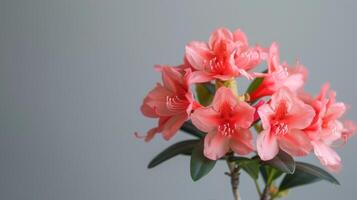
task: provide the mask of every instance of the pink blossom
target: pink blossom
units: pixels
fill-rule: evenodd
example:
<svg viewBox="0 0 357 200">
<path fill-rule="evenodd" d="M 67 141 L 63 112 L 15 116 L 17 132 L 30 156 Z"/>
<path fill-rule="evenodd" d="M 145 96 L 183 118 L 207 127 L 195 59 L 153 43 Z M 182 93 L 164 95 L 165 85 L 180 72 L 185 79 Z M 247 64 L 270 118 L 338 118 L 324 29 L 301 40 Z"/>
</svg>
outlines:
<svg viewBox="0 0 357 200">
<path fill-rule="evenodd" d="M 245 102 L 239 101 L 230 89 L 221 86 L 216 93 L 211 106 L 199 108 L 192 113 L 192 121 L 195 126 L 201 130 L 208 133 L 205 138 L 204 143 L 204 154 L 208 159 L 216 160 L 225 155 L 228 151 L 233 150 L 235 153 L 243 155 L 248 154 L 253 151 L 253 143 L 252 145 L 253 138 L 249 129 L 254 119 L 255 109 Z"/>
<path fill-rule="evenodd" d="M 145 98 L 141 107 L 141 111 L 145 116 L 153 118 L 158 118 L 158 126 L 149 130 L 145 138 L 146 141 L 150 141 L 156 133 L 162 133 L 164 139 L 168 140 L 175 134 L 185 121 L 189 119 L 192 109 L 198 106 L 194 99 L 189 87 L 190 69 L 185 69 L 180 66 L 179 67 L 159 66 L 155 68 L 160 71 L 161 71 L 163 84 L 158 83 L 154 89 L 150 91 Z"/>
<path fill-rule="evenodd" d="M 258 112 L 262 122 L 263 130 L 257 137 L 257 148 L 258 154 L 262 160 L 269 160 L 275 157 L 279 151 L 279 148 L 293 156 L 300 156 L 307 155 L 312 148 L 310 141 L 306 134 L 302 130 L 309 126 L 314 117 L 315 113 L 312 107 L 306 104 L 302 101 L 292 92 L 287 87 L 283 87 L 273 94 L 270 102 L 259 107 Z"/>
<path fill-rule="evenodd" d="M 305 95 L 304 101 L 309 104 L 315 109 L 316 115 L 311 125 L 304 130 L 311 140 L 314 150 L 315 154 L 323 165 L 333 171 L 338 171 L 341 167 L 341 159 L 332 147 L 333 144 L 344 137 L 348 137 L 355 131 L 353 126 L 348 126 L 348 123 L 346 129 L 343 124 L 340 120 L 339 120 L 346 110 L 345 104 L 341 102 L 336 102 L 335 99 L 336 93 L 329 90 L 329 84 L 325 84 L 322 88 L 320 94 L 315 98 L 309 97 Z"/>
<path fill-rule="evenodd" d="M 209 39 L 208 43 L 197 41 L 190 42 L 186 47 L 185 57 L 194 70 L 193 71 L 192 78 L 194 82 L 207 82 L 215 79 L 228 80 L 236 77 L 242 75 L 248 78 L 252 79 L 253 75 L 247 72 L 255 67 L 261 60 L 264 55 L 264 53 L 262 49 L 258 47 L 253 48 L 249 47 L 247 37 L 242 31 L 238 29 L 233 33 L 226 28 L 220 28 L 213 32 Z"/>
<path fill-rule="evenodd" d="M 274 42 L 269 49 L 268 66 L 268 71 L 263 80 L 263 81 L 256 90 L 251 93 L 250 96 L 251 100 L 255 100 L 265 96 L 270 96 L 282 87 L 286 87 L 293 92 L 295 92 L 303 86 L 305 82 L 307 75 L 307 70 L 301 65 L 298 62 L 295 67 L 290 67 L 285 63 L 280 65 L 279 52 L 278 45 Z"/>
</svg>

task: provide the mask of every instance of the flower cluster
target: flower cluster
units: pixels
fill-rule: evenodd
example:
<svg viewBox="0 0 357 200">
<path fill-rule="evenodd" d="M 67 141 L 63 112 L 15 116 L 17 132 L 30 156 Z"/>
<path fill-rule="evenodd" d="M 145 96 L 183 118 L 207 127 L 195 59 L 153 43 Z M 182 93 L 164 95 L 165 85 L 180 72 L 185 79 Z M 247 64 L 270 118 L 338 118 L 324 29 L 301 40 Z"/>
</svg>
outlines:
<svg viewBox="0 0 357 200">
<path fill-rule="evenodd" d="M 204 155 L 211 160 L 216 160 L 231 152 L 241 155 L 246 155 L 255 151 L 261 160 L 272 160 L 281 150 L 292 156 L 304 156 L 313 152 L 324 166 L 331 170 L 336 171 L 341 167 L 341 160 L 334 148 L 346 142 L 357 131 L 357 125 L 350 121 L 342 121 L 341 118 L 346 111 L 346 105 L 335 100 L 336 93 L 330 89 L 329 84 L 325 84 L 318 95 L 314 96 L 304 91 L 303 87 L 307 77 L 307 70 L 298 62 L 293 66 L 280 62 L 278 45 L 274 42 L 268 49 L 260 46 L 250 46 L 246 35 L 239 29 L 233 32 L 225 28 L 220 28 L 214 31 L 207 42 L 193 41 L 186 45 L 183 65 L 177 66 L 157 66 L 156 68 L 162 75 L 162 83 L 158 83 L 155 88 L 147 94 L 140 109 L 145 116 L 158 119 L 158 124 L 144 136 L 136 135 L 149 141 L 157 134 L 161 134 L 167 140 L 173 137 L 184 123 L 189 120 L 200 130 L 206 133 L 204 140 Z M 215 85 L 215 92 L 210 94 L 212 98 L 208 106 L 197 100 L 202 94 L 193 92 L 191 86 L 203 84 Z M 236 89 L 236 77 L 244 77 L 250 80 L 256 79 L 254 88 L 246 94 L 239 95 Z M 257 66 L 262 63 L 267 65 L 267 70 L 261 73 L 253 71 Z M 257 130 L 257 134 L 255 143 L 252 131 L 253 127 Z"/>
</svg>

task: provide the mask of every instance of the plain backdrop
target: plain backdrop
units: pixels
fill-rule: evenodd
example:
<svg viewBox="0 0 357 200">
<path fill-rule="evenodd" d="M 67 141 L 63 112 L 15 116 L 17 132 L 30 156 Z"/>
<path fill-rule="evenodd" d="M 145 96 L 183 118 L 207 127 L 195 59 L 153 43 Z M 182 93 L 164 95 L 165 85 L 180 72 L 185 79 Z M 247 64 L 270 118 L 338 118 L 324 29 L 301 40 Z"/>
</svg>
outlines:
<svg viewBox="0 0 357 200">
<path fill-rule="evenodd" d="M 183 0 L 177 1 L 161 0 L 0 0 L 0 199 L 9 200 L 167 200 L 191 199 L 212 200 L 232 199 L 228 177 L 222 175 L 227 169 L 225 163 L 219 163 L 207 177 L 195 183 L 191 181 L 189 174 L 189 158 L 177 157 L 151 170 L 146 169 L 147 164 L 153 156 L 172 143 L 190 137 L 179 133 L 172 141 L 166 142 L 159 136 L 150 143 L 146 143 L 133 137 L 135 131 L 142 133 L 155 125 L 155 121 L 145 118 L 140 114 L 139 109 L 142 99 L 161 77 L 152 69 L 155 64 L 178 64 L 182 62 L 185 44 L 192 40 L 206 40 L 215 28 L 225 26 L 233 30 L 239 27 L 248 35 L 251 44 L 270 45 L 274 40 L 280 44 L 282 60 L 292 63 L 297 59 L 311 71 L 306 90 L 316 93 L 324 82 L 329 81 L 334 89 L 338 91 L 338 98 L 351 106 L 347 117 L 357 120 L 356 68 L 357 1 L 308 0 L 298 1 L 277 0 L 273 1 L 243 0 L 218 1 L 214 0 Z M 354 200 L 357 194 L 356 152 L 357 138 L 353 138 L 347 146 L 339 150 L 344 166 L 342 172 L 336 175 L 342 185 L 337 186 L 322 182 L 292 190 L 286 200 L 308 199 L 333 199 Z M 241 183 L 241 192 L 244 200 L 258 199 L 252 181 L 243 173 Z M 241 91 L 246 88 L 246 81 L 239 78 Z M 314 157 L 308 157 L 307 161 L 318 164 Z"/>
</svg>

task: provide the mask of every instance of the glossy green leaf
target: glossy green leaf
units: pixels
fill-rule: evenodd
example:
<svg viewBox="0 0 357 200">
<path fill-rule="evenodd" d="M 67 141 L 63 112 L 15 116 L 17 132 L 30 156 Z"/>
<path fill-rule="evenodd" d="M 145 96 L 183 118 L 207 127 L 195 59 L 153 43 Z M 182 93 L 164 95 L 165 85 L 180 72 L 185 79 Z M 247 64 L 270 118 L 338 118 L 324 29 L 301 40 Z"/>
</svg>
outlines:
<svg viewBox="0 0 357 200">
<path fill-rule="evenodd" d="M 201 131 L 194 126 L 191 121 L 187 121 L 181 126 L 180 130 L 181 130 L 189 134 L 199 138 L 203 138 L 205 135 L 205 133 Z"/>
<path fill-rule="evenodd" d="M 331 183 L 339 185 L 339 181 L 335 178 L 329 173 L 321 168 L 318 167 L 307 163 L 300 162 L 296 162 L 296 169 L 294 174 L 287 174 L 282 181 L 279 189 L 282 191 L 285 190 L 295 187 L 313 183 L 321 180 L 325 180 L 331 182 Z"/>
<path fill-rule="evenodd" d="M 237 163 L 239 167 L 245 171 L 246 173 L 254 179 L 257 180 L 259 176 L 259 166 L 260 168 L 259 160 L 255 159 L 251 159 L 242 157 L 235 157 L 233 160 Z"/>
<path fill-rule="evenodd" d="M 293 158 L 288 154 L 283 151 L 280 151 L 276 157 L 275 157 L 271 160 L 266 161 L 262 161 L 263 164 L 269 165 L 283 172 L 290 174 L 294 173 L 295 169 L 295 162 Z"/>
<path fill-rule="evenodd" d="M 210 91 L 210 94 L 214 96 L 216 90 L 216 86 L 213 84 L 209 82 L 205 83 L 202 83 L 202 85 L 206 88 L 209 93 Z"/>
<path fill-rule="evenodd" d="M 191 177 L 193 181 L 196 181 L 200 179 L 206 175 L 212 170 L 216 163 L 216 161 L 215 160 L 211 160 L 205 157 L 203 153 L 203 149 L 204 145 L 202 140 L 193 150 L 191 157 L 190 166 L 190 171 Z"/>
<path fill-rule="evenodd" d="M 211 102 L 213 100 L 214 94 L 214 85 L 210 83 L 200 83 L 196 84 L 196 90 L 197 98 L 200 104 L 204 106 L 208 106 Z"/>
<path fill-rule="evenodd" d="M 268 165 L 264 165 L 260 166 L 260 172 L 262 175 L 264 182 L 268 184 L 269 185 L 275 180 L 281 176 L 283 172 L 275 168 Z"/>
<path fill-rule="evenodd" d="M 163 151 L 151 160 L 148 166 L 148 168 L 152 168 L 160 164 L 165 161 L 169 160 L 171 158 L 180 154 L 184 154 L 191 153 L 196 145 L 198 144 L 200 140 L 185 140 L 187 141 L 182 141 L 174 144 L 170 146 Z"/>
<path fill-rule="evenodd" d="M 249 94 L 255 91 L 263 81 L 263 78 L 258 77 L 260 78 L 255 78 L 251 83 L 247 89 L 246 92 L 247 93 Z"/>
<path fill-rule="evenodd" d="M 249 93 L 247 94 L 254 92 L 259 86 L 263 81 L 264 78 L 260 77 L 256 78 L 251 82 L 246 91 L 246 93 Z M 264 70 L 263 73 L 267 73 L 267 70 Z"/>
</svg>

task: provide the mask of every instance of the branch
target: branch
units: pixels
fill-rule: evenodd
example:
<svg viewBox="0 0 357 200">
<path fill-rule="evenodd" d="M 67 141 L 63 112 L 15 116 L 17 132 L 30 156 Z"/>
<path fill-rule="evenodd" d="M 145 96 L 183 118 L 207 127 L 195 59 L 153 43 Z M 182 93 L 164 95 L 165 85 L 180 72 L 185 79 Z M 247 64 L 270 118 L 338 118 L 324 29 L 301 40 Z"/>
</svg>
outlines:
<svg viewBox="0 0 357 200">
<path fill-rule="evenodd" d="M 232 192 L 233 192 L 234 200 L 241 200 L 240 194 L 239 191 L 239 185 L 240 167 L 234 162 L 229 159 L 232 156 L 228 156 L 227 161 L 228 166 L 230 171 L 230 173 L 226 173 L 226 175 L 230 176 L 231 180 Z"/>
<path fill-rule="evenodd" d="M 260 199 L 261 200 L 271 200 L 269 192 L 269 186 L 268 183 L 265 187 Z"/>
</svg>

